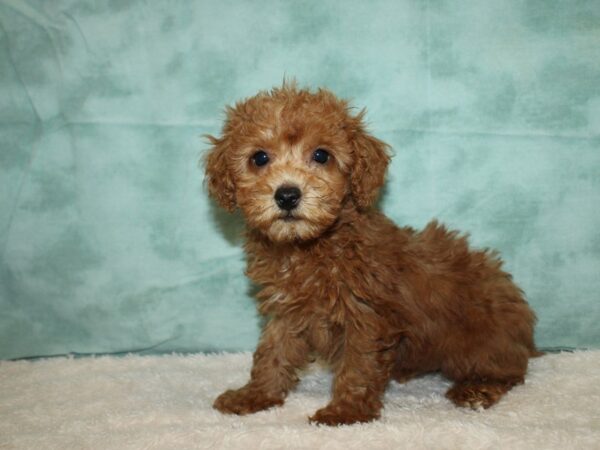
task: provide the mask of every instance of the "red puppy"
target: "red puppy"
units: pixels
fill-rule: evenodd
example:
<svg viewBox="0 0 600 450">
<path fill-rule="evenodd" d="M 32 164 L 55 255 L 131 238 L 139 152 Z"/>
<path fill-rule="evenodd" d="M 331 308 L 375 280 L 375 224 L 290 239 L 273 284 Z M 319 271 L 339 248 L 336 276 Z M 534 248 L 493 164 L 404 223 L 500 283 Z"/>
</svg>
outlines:
<svg viewBox="0 0 600 450">
<path fill-rule="evenodd" d="M 423 373 L 440 371 L 455 383 L 446 394 L 456 405 L 488 408 L 510 389 L 524 380 L 529 358 L 537 354 L 533 338 L 535 316 L 494 252 L 470 250 L 465 238 L 433 221 L 422 231 L 398 227 L 372 206 L 382 185 L 389 160 L 386 144 L 366 132 L 362 112 L 353 116 L 347 102 L 322 89 L 314 93 L 285 83 L 283 87 L 259 94 L 231 107 L 220 138 L 209 136 L 212 146 L 205 160 L 208 192 L 227 210 L 241 209 L 247 224 L 247 275 L 263 289 L 258 294 L 260 312 L 269 317 L 256 351 L 250 380 L 246 386 L 220 394 L 213 406 L 224 413 L 247 414 L 281 404 L 298 379 L 295 373 L 315 354 L 331 362 L 335 375 L 331 402 L 311 417 L 312 422 L 333 425 L 369 421 L 379 417 L 384 390 L 391 378 L 402 381 Z"/>
</svg>

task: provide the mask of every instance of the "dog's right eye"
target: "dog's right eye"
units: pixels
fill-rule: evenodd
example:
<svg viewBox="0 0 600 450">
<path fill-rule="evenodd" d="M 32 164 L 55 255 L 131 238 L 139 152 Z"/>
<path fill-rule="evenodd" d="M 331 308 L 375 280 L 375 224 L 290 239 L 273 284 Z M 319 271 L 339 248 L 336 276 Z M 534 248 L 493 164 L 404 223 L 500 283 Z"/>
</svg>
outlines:
<svg viewBox="0 0 600 450">
<path fill-rule="evenodd" d="M 269 161 L 269 157 L 267 153 L 261 150 L 258 150 L 251 158 L 252 162 L 257 166 L 260 167 L 266 165 Z"/>
</svg>

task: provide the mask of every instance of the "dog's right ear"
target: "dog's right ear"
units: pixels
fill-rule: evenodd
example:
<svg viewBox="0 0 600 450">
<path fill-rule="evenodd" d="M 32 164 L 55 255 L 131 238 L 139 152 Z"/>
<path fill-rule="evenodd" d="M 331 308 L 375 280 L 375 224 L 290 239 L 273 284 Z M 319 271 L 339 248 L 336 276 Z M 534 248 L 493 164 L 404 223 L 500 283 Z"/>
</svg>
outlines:
<svg viewBox="0 0 600 450">
<path fill-rule="evenodd" d="M 212 147 L 206 155 L 204 159 L 205 165 L 205 182 L 210 195 L 217 201 L 219 205 L 231 212 L 236 208 L 235 190 L 235 186 L 231 172 L 227 162 L 227 155 L 229 147 L 228 139 L 225 137 L 220 139 L 210 135 L 206 135 L 207 140 L 212 144 Z"/>
</svg>

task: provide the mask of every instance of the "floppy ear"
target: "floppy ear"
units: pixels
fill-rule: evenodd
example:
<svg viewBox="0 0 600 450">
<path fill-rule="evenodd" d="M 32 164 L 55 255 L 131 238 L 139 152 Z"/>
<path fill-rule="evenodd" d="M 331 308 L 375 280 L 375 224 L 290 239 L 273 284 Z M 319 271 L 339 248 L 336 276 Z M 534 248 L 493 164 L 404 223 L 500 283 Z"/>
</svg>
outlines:
<svg viewBox="0 0 600 450">
<path fill-rule="evenodd" d="M 227 163 L 226 153 L 227 153 L 229 146 L 227 138 L 219 139 L 209 135 L 205 136 L 213 146 L 205 156 L 205 182 L 208 188 L 209 194 L 217 201 L 219 205 L 231 212 L 236 208 L 235 191 L 235 186 L 232 175 Z"/>
<path fill-rule="evenodd" d="M 365 209 L 371 206 L 377 198 L 380 189 L 384 182 L 386 170 L 390 159 L 388 153 L 389 145 L 367 133 L 362 122 L 365 110 L 363 110 L 356 118 L 353 135 L 351 138 L 351 143 L 355 157 L 354 164 L 351 175 L 351 189 L 355 204 L 360 209 Z"/>
</svg>

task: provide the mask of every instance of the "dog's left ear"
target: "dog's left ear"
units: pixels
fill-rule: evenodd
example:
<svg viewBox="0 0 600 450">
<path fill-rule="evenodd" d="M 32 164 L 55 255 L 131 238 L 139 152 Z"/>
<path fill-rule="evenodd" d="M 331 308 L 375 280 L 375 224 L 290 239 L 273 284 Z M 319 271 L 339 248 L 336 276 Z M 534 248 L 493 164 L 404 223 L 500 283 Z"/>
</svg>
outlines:
<svg viewBox="0 0 600 450">
<path fill-rule="evenodd" d="M 382 186 L 384 182 L 386 170 L 390 160 L 388 153 L 390 146 L 384 142 L 370 135 L 365 129 L 363 122 L 363 118 L 365 111 L 364 109 L 355 119 L 351 132 L 351 143 L 355 157 L 354 163 L 351 175 L 351 189 L 353 198 L 358 209 L 366 209 L 374 203 L 378 196 L 379 190 Z"/>
</svg>

